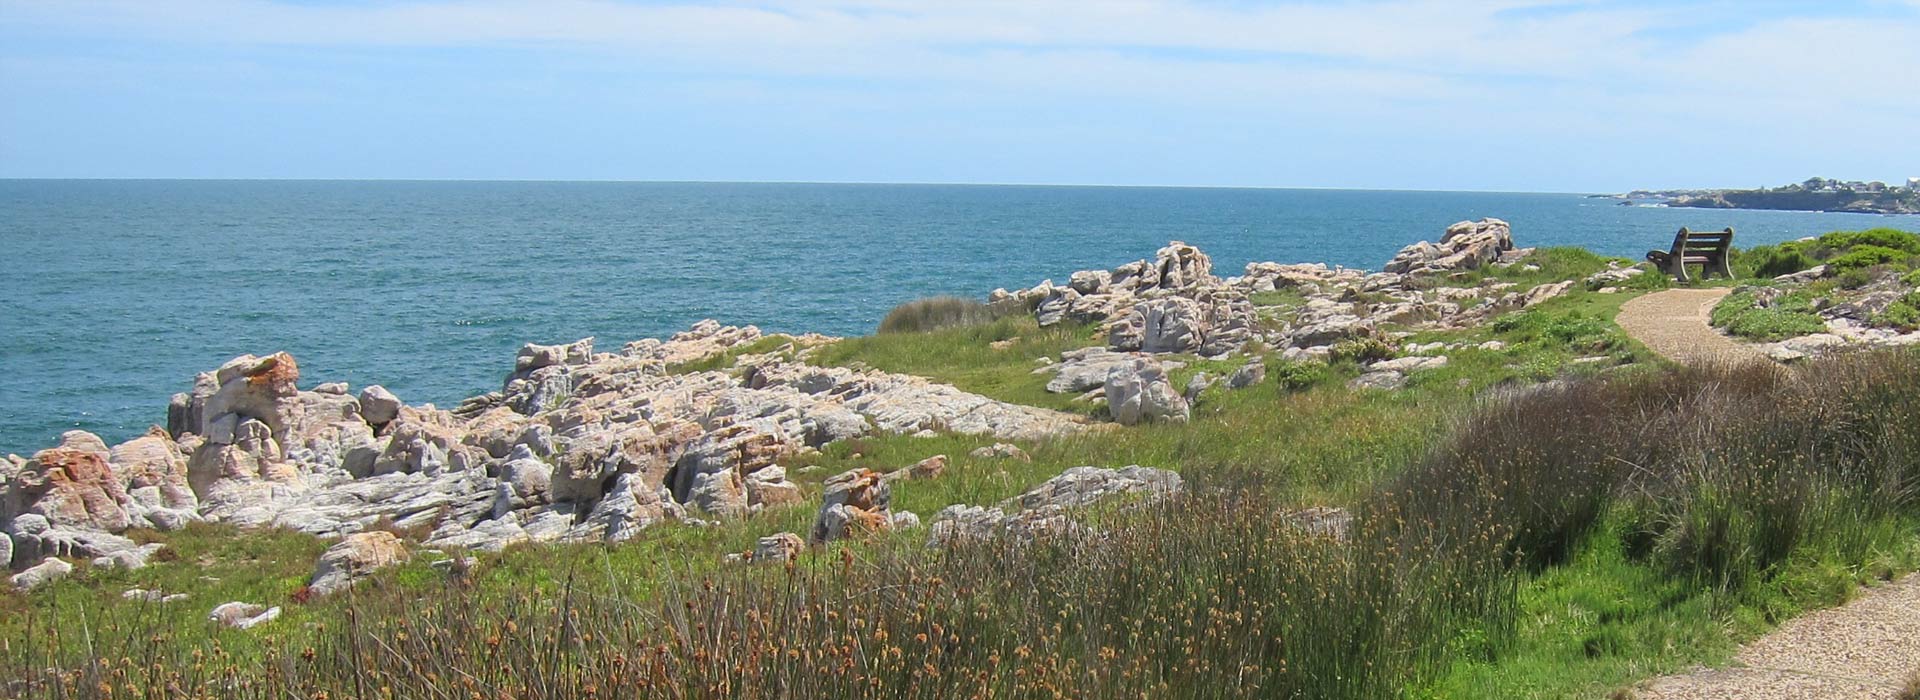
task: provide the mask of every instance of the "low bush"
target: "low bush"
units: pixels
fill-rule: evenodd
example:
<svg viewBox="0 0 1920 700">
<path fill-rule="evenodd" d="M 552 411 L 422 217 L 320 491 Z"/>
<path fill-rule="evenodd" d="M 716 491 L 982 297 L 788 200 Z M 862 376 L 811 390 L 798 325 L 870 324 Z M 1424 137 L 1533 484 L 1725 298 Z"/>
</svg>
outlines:
<svg viewBox="0 0 1920 700">
<path fill-rule="evenodd" d="M 1627 347 L 1628 341 L 1608 319 L 1599 315 L 1577 311 L 1564 311 L 1554 312 L 1531 309 L 1498 317 L 1491 326 L 1496 333 L 1506 334 L 1516 342 L 1561 349 L 1577 353 L 1604 353 Z"/>
<path fill-rule="evenodd" d="M 1820 264 L 1797 245 L 1789 243 L 1776 246 L 1761 246 L 1735 255 L 1732 264 L 1739 277 L 1769 279 L 1810 269 Z"/>
<path fill-rule="evenodd" d="M 979 301 L 951 296 L 941 296 L 907 302 L 895 307 L 885 316 L 878 329 L 878 333 L 911 333 L 977 325 L 991 322 L 1002 316 L 992 307 Z"/>
<path fill-rule="evenodd" d="M 1913 256 L 1902 251 L 1877 245 L 1862 245 L 1851 248 L 1846 252 L 1833 258 L 1826 263 L 1830 268 L 1842 272 L 1865 269 L 1879 265 L 1903 263 Z"/>
<path fill-rule="evenodd" d="M 1760 293 L 1750 288 L 1733 293 L 1721 300 L 1710 313 L 1710 324 L 1738 337 L 1767 342 L 1826 331 L 1826 325 L 1820 317 L 1812 312 L 1811 301 L 1804 291 L 1781 295 L 1763 303 Z"/>
<path fill-rule="evenodd" d="M 1845 231 L 1829 233 L 1817 238 L 1818 245 L 1829 250 L 1845 251 L 1864 246 L 1870 246 L 1895 250 L 1910 256 L 1920 254 L 1920 235 L 1900 230 L 1884 227 L 1860 231 Z"/>
<path fill-rule="evenodd" d="M 1360 364 L 1392 359 L 1398 356 L 1398 350 L 1392 345 L 1378 338 L 1372 337 L 1364 337 L 1341 341 L 1330 347 L 1329 360 L 1336 363 L 1350 362 Z"/>
<path fill-rule="evenodd" d="M 1920 330 L 1920 290 L 1910 292 L 1896 300 L 1872 319 L 1874 325 L 1891 327 L 1904 332 Z"/>
</svg>

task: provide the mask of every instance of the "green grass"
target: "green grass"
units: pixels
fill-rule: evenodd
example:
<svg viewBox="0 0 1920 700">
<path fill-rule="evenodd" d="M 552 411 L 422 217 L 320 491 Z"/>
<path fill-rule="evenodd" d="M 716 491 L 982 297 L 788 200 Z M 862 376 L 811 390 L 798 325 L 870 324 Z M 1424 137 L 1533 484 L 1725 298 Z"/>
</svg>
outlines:
<svg viewBox="0 0 1920 700">
<path fill-rule="evenodd" d="M 1827 328 L 1823 320 L 1812 311 L 1812 299 L 1804 290 L 1777 296 L 1768 306 L 1761 306 L 1756 291 L 1744 290 L 1729 295 L 1718 303 L 1710 314 L 1710 323 L 1734 336 L 1762 342 L 1776 341 L 1809 334 L 1826 332 Z"/>
<path fill-rule="evenodd" d="M 1102 343 L 1105 338 L 1096 338 L 1094 327 L 1062 323 L 1048 328 L 1039 328 L 1031 316 L 1001 318 L 991 323 L 919 333 L 893 333 L 846 339 L 817 350 L 810 360 L 816 365 L 862 367 L 921 376 L 1004 401 L 1088 414 L 1093 408 L 1069 395 L 1048 393 L 1044 388 L 1051 375 L 1034 373 L 1040 357 L 1056 358 L 1063 351 Z M 1007 341 L 1006 347 L 994 348 L 993 343 Z"/>
</svg>

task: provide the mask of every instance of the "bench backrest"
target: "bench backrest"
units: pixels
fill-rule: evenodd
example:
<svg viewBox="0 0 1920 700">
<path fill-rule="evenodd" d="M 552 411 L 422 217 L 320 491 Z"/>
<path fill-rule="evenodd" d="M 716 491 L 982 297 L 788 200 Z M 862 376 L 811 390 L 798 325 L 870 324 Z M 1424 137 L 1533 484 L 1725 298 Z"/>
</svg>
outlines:
<svg viewBox="0 0 1920 700">
<path fill-rule="evenodd" d="M 1707 254 L 1714 257 L 1725 255 L 1731 245 L 1733 230 L 1729 228 L 1722 231 L 1704 232 L 1693 232 L 1683 226 L 1676 235 L 1670 253 L 1677 258 L 1691 253 L 1696 255 Z"/>
</svg>

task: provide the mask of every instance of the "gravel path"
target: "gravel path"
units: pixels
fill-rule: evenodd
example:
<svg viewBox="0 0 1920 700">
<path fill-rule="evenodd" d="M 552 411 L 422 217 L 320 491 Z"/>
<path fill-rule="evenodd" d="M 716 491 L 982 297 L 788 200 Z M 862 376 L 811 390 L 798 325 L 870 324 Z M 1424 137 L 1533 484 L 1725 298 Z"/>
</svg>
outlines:
<svg viewBox="0 0 1920 700">
<path fill-rule="evenodd" d="M 1709 289 L 1671 289 L 1628 300 L 1615 320 L 1623 330 L 1655 352 L 1677 362 L 1686 363 L 1721 361 L 1739 361 L 1764 358 L 1761 353 L 1749 346 L 1732 340 L 1709 325 L 1708 320 L 1712 307 L 1732 290 L 1725 288 Z"/>
<path fill-rule="evenodd" d="M 1920 575 L 1911 575 L 1898 582 L 1866 590 L 1849 604 L 1791 619 L 1774 632 L 1742 648 L 1732 666 L 1724 669 L 1708 669 L 1655 679 L 1638 687 L 1631 697 L 1642 700 L 1895 700 L 1910 678 L 1920 671 Z"/>
</svg>

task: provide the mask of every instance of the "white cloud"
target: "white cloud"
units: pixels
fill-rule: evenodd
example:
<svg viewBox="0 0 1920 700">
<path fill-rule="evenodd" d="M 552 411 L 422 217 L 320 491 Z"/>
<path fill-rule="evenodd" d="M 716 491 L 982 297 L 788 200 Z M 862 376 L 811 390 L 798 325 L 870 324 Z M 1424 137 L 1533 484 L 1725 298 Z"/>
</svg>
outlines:
<svg viewBox="0 0 1920 700">
<path fill-rule="evenodd" d="M 342 47 L 502 48 L 594 70 L 671 76 L 681 86 L 701 84 L 712 99 L 751 102 L 767 95 L 848 102 L 865 92 L 877 110 L 920 99 L 964 109 L 970 100 L 1026 105 L 1095 103 L 1192 114 L 1189 125 L 1311 119 L 1338 130 L 1346 119 L 1370 120 L 1376 127 L 1470 135 L 1572 134 L 1591 139 L 1634 139 L 1650 133 L 1677 140 L 1787 131 L 1803 124 L 1847 124 L 1827 138 L 1911 130 L 1920 102 L 1920 20 L 1897 4 L 1854 16 L 1766 14 L 1727 0 L 1690 4 L 1610 4 L 1563 0 L 1398 0 L 1270 3 L 1185 0 L 778 0 L 663 3 L 604 0 L 411 0 L 339 4 L 233 0 L 73 0 L 51 3 L 0 0 L 0 32 L 79 40 L 126 39 L 177 44 L 334 49 Z"/>
</svg>

